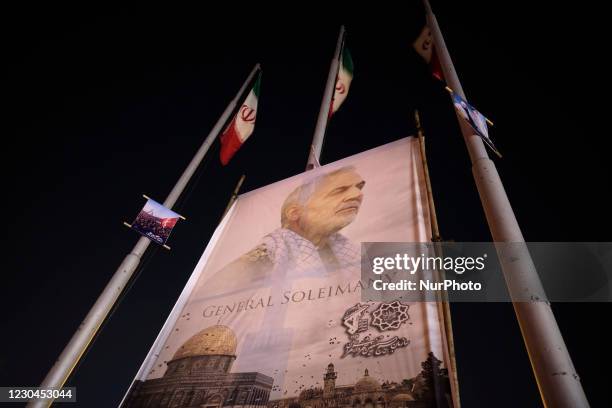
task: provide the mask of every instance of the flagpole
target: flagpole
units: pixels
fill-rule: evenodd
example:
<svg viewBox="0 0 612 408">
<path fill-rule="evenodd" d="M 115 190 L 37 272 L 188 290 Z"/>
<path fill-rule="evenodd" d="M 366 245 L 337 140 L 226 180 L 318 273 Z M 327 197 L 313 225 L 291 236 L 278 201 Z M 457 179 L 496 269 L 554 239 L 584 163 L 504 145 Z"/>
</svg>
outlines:
<svg viewBox="0 0 612 408">
<path fill-rule="evenodd" d="M 440 242 L 441 238 L 437 219 L 437 215 L 434 202 L 427 160 L 425 149 L 425 139 L 423 130 L 421 124 L 419 112 L 416 109 L 415 114 L 415 121 L 421 157 L 423 164 L 424 175 L 426 183 L 426 188 L 428 200 L 430 215 L 432 226 L 432 242 Z"/>
<path fill-rule="evenodd" d="M 138 266 L 143 255 L 151 241 L 145 237 L 141 237 L 132 250 L 124 259 L 78 328 L 41 384 L 40 388 L 61 388 L 65 383 L 89 345 Z M 257 63 L 236 95 L 226 108 L 167 197 L 163 204 L 167 208 L 171 209 L 178 199 L 214 141 L 234 110 L 241 96 L 260 68 Z M 47 407 L 54 401 L 51 399 L 30 401 L 26 406 L 32 408 Z"/>
<path fill-rule="evenodd" d="M 243 174 L 239 180 L 235 188 L 225 209 L 221 218 L 221 220 L 224 218 L 236 200 L 238 196 L 238 193 L 245 179 L 245 174 Z"/>
<path fill-rule="evenodd" d="M 334 55 L 331 62 L 327 80 L 314 133 L 306 169 L 306 171 L 319 166 L 319 160 L 322 149 L 324 138 L 329 116 L 329 110 L 331 106 L 334 91 L 339 68 L 339 64 L 345 35 L 345 27 L 341 26 Z"/>
<path fill-rule="evenodd" d="M 445 339 L 448 361 L 449 375 L 453 404 L 453 408 L 460 408 L 460 400 L 456 358 L 454 348 L 454 342 L 450 306 L 448 300 L 448 293 L 445 291 L 440 294 L 441 299 L 438 303 L 439 312 L 443 319 L 443 323 L 445 331 L 443 339 Z M 422 127 L 418 110 L 415 110 L 415 121 L 419 145 L 424 177 L 426 185 L 427 198 L 431 225 L 432 239 L 435 256 L 443 257 L 441 244 L 442 240 L 439 229 L 436 210 L 434 201 L 426 153 L 424 132 Z M 442 281 L 444 276 L 444 271 L 435 270 L 438 281 Z"/>
<path fill-rule="evenodd" d="M 496 245 L 501 266 L 534 373 L 544 406 L 549 407 L 588 407 L 589 404 L 550 306 L 546 299 L 542 285 L 526 245 L 521 231 L 494 163 L 489 158 L 483 142 L 458 116 L 461 129 L 472 164 L 472 170 L 494 243 L 514 243 L 510 245 Z M 429 25 L 443 70 L 445 79 L 451 88 L 466 100 L 463 90 L 443 38 L 435 16 L 428 1 L 424 0 Z"/>
</svg>

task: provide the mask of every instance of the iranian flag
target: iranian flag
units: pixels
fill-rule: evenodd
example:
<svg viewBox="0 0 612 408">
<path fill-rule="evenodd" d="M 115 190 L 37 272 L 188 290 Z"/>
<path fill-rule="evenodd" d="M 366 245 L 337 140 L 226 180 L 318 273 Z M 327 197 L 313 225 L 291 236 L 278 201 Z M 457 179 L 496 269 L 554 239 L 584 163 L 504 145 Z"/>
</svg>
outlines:
<svg viewBox="0 0 612 408">
<path fill-rule="evenodd" d="M 433 76 L 439 80 L 443 81 L 443 74 L 441 65 L 436 52 L 431 30 L 429 26 L 425 25 L 418 38 L 414 41 L 413 46 L 415 50 L 425 61 L 430 67 Z"/>
<path fill-rule="evenodd" d="M 221 136 L 221 145 L 220 158 L 223 165 L 226 165 L 242 145 L 249 137 L 253 133 L 255 124 L 260 87 L 261 74 L 260 74 L 253 87 L 238 111 L 236 115 L 232 120 Z"/>
<path fill-rule="evenodd" d="M 353 62 L 350 53 L 347 48 L 343 47 L 342 54 L 333 97 L 329 115 L 330 117 L 336 112 L 347 97 L 351 82 L 353 78 Z"/>
</svg>

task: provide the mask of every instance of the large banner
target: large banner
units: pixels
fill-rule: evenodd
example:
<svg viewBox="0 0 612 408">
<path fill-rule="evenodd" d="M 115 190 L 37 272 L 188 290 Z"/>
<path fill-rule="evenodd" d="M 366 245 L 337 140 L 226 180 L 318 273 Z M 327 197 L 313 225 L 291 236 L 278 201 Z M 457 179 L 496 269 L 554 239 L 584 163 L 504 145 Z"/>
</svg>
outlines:
<svg viewBox="0 0 612 408">
<path fill-rule="evenodd" d="M 448 353 L 439 305 L 434 302 L 369 301 L 361 296 L 366 283 L 360 280 L 361 242 L 430 242 L 428 205 L 417 139 L 409 137 L 241 195 L 216 231 L 123 402 L 123 407 L 203 407 L 266 406 L 272 408 L 373 407 L 452 407 L 448 376 Z"/>
</svg>

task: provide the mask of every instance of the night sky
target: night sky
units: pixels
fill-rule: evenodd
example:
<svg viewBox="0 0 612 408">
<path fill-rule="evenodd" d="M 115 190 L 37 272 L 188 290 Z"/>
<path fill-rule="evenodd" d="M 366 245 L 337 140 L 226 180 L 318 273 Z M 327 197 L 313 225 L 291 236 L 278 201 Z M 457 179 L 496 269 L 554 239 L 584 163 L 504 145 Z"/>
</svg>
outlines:
<svg viewBox="0 0 612 408">
<path fill-rule="evenodd" d="M 162 201 L 256 62 L 263 64 L 261 95 L 255 132 L 226 168 L 220 165 L 217 142 L 174 209 L 189 219 L 179 224 L 170 240 L 171 252 L 151 245 L 131 286 L 66 385 L 77 387 L 78 407 L 112 407 L 118 405 L 211 236 L 241 174 L 246 174 L 243 193 L 303 172 L 340 23 L 345 24 L 356 71 L 349 96 L 328 127 L 321 163 L 327 163 L 414 134 L 413 109 L 421 109 L 435 199 L 443 238 L 458 241 L 491 241 L 490 235 L 472 176 L 469 159 L 448 94 L 410 47 L 425 21 L 419 1 L 409 1 L 400 8 L 361 6 L 349 14 L 312 4 L 264 10 L 238 4 L 225 11 L 182 6 L 83 9 L 58 6 L 13 8 L 2 12 L 3 99 L 2 162 L 4 246 L 1 295 L 0 386 L 38 386 L 120 263 L 139 237 L 121 224 L 132 220 L 143 204 L 142 193 Z M 610 241 L 609 197 L 612 169 L 599 100 L 589 94 L 605 79 L 600 48 L 591 40 L 599 36 L 592 11 L 556 2 L 553 10 L 527 2 L 431 2 L 469 101 L 496 123 L 490 132 L 505 158 L 494 159 L 527 241 Z M 542 407 L 511 304 L 452 304 L 461 397 L 464 407 Z M 610 304 L 553 304 L 553 309 L 592 406 L 609 406 Z"/>
</svg>

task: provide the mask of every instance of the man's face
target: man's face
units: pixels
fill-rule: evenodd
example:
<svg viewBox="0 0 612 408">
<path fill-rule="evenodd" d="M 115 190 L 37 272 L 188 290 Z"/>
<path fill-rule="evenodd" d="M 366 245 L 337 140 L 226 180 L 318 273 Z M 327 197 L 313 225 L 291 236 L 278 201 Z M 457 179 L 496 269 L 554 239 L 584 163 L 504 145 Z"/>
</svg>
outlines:
<svg viewBox="0 0 612 408">
<path fill-rule="evenodd" d="M 366 182 L 354 171 L 345 171 L 326 177 L 303 207 L 299 221 L 301 229 L 311 235 L 321 235 L 326 236 L 338 231 L 352 222 L 355 218 L 359 210 L 363 197 L 362 189 Z"/>
</svg>

